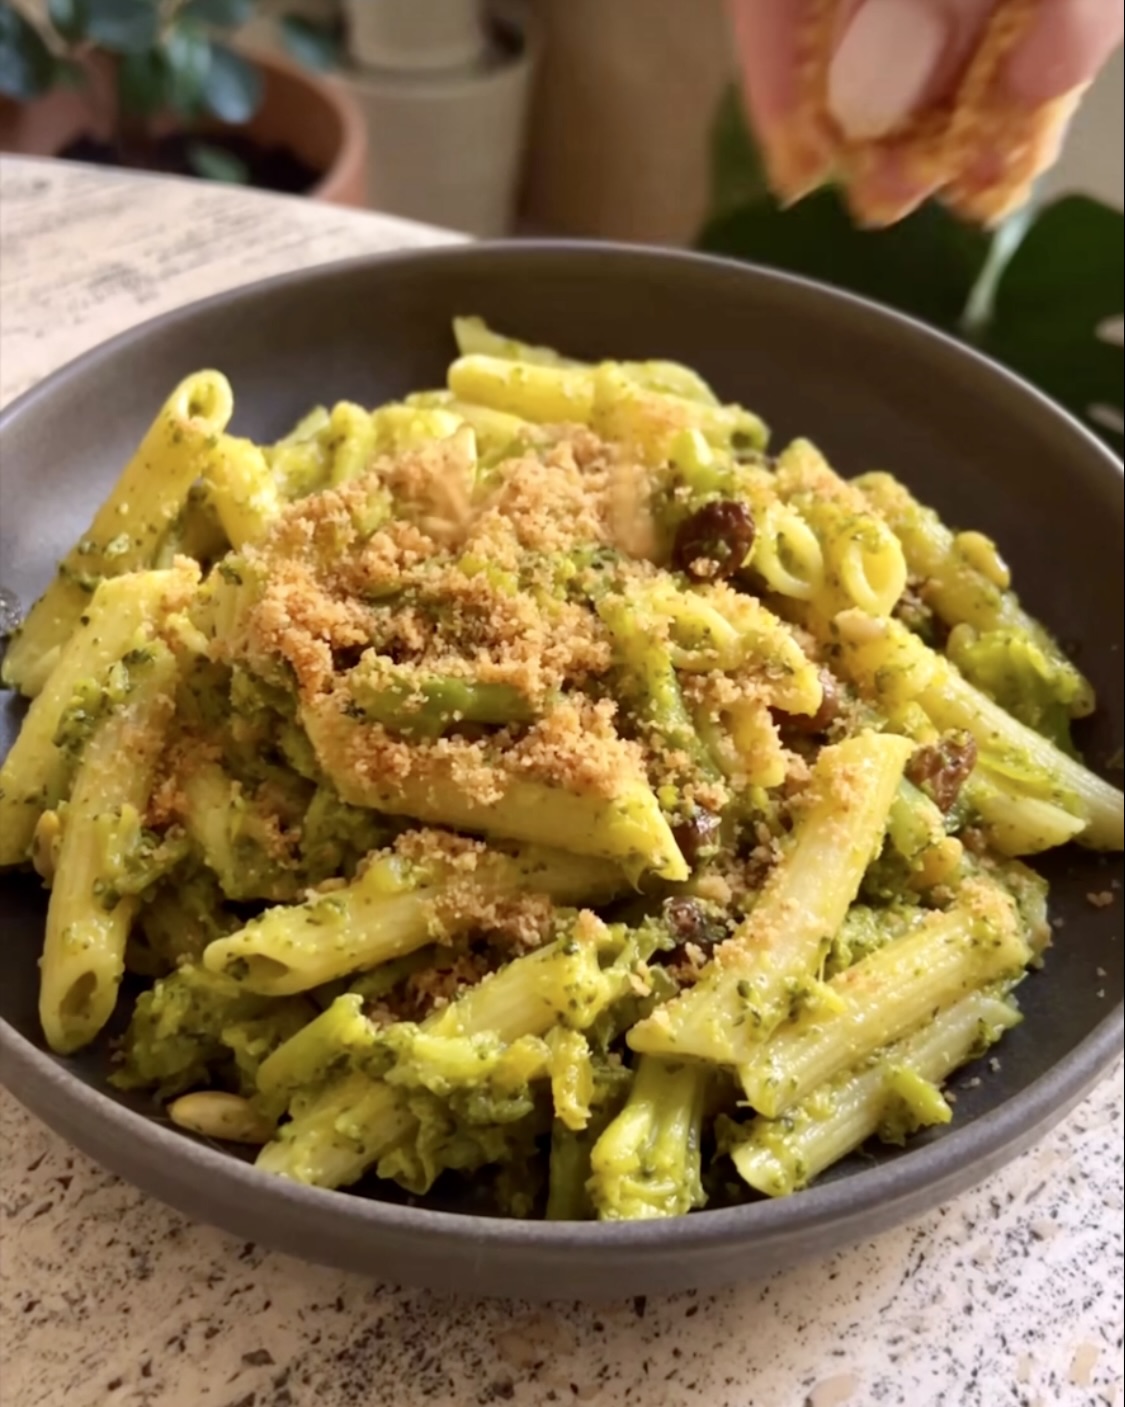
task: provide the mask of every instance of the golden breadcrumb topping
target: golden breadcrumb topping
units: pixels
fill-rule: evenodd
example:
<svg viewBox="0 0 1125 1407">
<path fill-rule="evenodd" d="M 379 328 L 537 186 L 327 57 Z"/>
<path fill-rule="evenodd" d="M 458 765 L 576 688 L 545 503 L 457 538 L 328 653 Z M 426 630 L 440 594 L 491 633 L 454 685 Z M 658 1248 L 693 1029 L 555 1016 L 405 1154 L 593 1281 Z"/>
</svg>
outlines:
<svg viewBox="0 0 1125 1407">
<path fill-rule="evenodd" d="M 262 543 L 243 553 L 257 593 L 232 644 L 218 643 L 215 654 L 288 669 L 307 717 L 316 720 L 318 746 L 329 747 L 336 765 L 367 784 L 399 785 L 412 778 L 422 784 L 440 773 L 472 801 L 487 806 L 501 800 L 508 779 L 522 778 L 612 800 L 652 772 L 692 783 L 692 761 L 652 736 L 627 737 L 608 688 L 614 646 L 590 592 L 654 578 L 652 562 L 630 554 L 652 550 L 651 526 L 641 499 L 647 472 L 584 428 L 551 427 L 536 450 L 508 462 L 473 488 L 467 481 L 464 449 L 448 440 L 375 461 L 368 474 L 290 505 Z M 427 736 L 365 712 L 364 699 L 394 697 L 407 716 L 425 714 L 429 689 L 439 692 L 451 682 L 507 689 L 516 715 L 473 726 L 456 710 Z M 723 787 L 699 782 L 690 799 L 714 811 L 728 800 Z M 748 670 L 740 685 L 747 695 L 756 687 Z"/>
</svg>

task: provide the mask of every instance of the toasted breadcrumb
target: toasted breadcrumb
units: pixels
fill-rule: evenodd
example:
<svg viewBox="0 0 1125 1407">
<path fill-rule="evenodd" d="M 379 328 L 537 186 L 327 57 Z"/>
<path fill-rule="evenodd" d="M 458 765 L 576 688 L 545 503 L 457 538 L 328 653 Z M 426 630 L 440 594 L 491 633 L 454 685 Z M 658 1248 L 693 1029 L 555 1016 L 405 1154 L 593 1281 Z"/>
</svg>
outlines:
<svg viewBox="0 0 1125 1407">
<path fill-rule="evenodd" d="M 675 961 L 666 965 L 666 970 L 682 989 L 693 986 L 700 978 L 708 962 L 707 954 L 696 943 L 687 943 L 677 952 Z"/>
<path fill-rule="evenodd" d="M 180 732 L 174 736 L 161 759 L 156 780 L 147 810 L 145 824 L 152 830 L 162 830 L 179 822 L 187 812 L 188 807 L 183 788 L 187 776 L 201 766 L 221 760 L 221 750 L 216 742 L 204 739 L 191 732 Z"/>
<path fill-rule="evenodd" d="M 491 471 L 478 471 L 470 442 L 458 437 L 372 460 L 365 474 L 287 505 L 261 542 L 245 547 L 220 580 L 235 589 L 221 630 L 208 630 L 211 665 L 246 670 L 287 699 L 278 709 L 301 725 L 322 766 L 351 805 L 385 807 L 408 785 L 419 798 L 448 787 L 481 812 L 497 805 L 522 781 L 611 802 L 652 787 L 669 817 L 724 814 L 747 777 L 716 778 L 690 746 L 613 699 L 618 652 L 596 606 L 604 596 L 637 603 L 668 583 L 657 564 L 650 496 L 661 477 L 582 426 L 538 426 L 522 452 Z M 483 899 L 484 888 L 468 882 L 483 853 L 480 845 L 414 830 L 398 847 L 400 857 L 441 874 L 448 889 L 431 917 L 435 939 L 476 926 L 521 949 L 537 946 L 549 926 L 550 905 L 533 897 Z M 755 773 L 785 768 L 782 809 L 807 786 L 808 764 L 783 749 L 769 710 L 791 687 L 792 665 L 756 659 L 738 668 L 679 674 L 687 704 L 718 721 L 727 707 L 760 718 L 760 764 Z M 186 814 L 183 781 L 204 757 L 200 739 L 181 728 L 165 761 L 151 811 L 153 824 L 169 824 Z M 255 794 L 261 845 L 282 864 L 293 858 L 301 816 L 289 814 L 292 797 Z M 764 606 L 723 582 L 697 589 L 710 607 L 740 629 L 776 631 L 781 623 Z M 730 894 L 747 894 L 777 859 L 771 838 L 731 876 Z M 273 746 L 269 705 L 242 737 L 235 721 L 229 734 L 241 751 Z M 653 609 L 639 628 L 671 642 L 670 616 Z M 492 722 L 469 722 L 458 710 L 461 697 L 496 711 Z M 795 457 L 815 479 L 826 470 L 812 448 Z M 224 744 L 207 743 L 207 759 L 225 763 Z M 397 720 L 418 713 L 417 728 Z"/>
<path fill-rule="evenodd" d="M 483 955 L 465 954 L 460 956 L 450 965 L 429 967 L 411 975 L 406 983 L 403 1001 L 412 1015 L 401 1019 L 419 1020 L 431 1012 L 444 1008 L 466 989 L 477 984 L 489 973 L 489 963 Z"/>
</svg>

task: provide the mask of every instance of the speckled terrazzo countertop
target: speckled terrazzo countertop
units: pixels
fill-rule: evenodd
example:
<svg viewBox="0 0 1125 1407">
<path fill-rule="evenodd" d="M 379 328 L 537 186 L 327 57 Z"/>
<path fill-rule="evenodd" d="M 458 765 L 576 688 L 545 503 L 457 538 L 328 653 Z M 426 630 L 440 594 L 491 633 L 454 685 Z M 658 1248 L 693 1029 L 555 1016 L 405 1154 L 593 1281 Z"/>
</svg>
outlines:
<svg viewBox="0 0 1125 1407">
<path fill-rule="evenodd" d="M 1120 1067 L 1050 1138 L 986 1185 L 904 1230 L 756 1286 L 717 1295 L 641 1300 L 590 1308 L 465 1303 L 313 1268 L 188 1222 L 89 1163 L 0 1093 L 0 1404 L 9 1407 L 462 1407 L 496 1403 L 527 1407 L 850 1407 L 1085 1407 L 1122 1401 L 1123 1081 Z M 6 402 L 76 354 L 161 311 L 254 278 L 334 258 L 448 238 L 398 221 L 237 191 L 5 159 L 0 162 L 0 399 Z"/>
</svg>

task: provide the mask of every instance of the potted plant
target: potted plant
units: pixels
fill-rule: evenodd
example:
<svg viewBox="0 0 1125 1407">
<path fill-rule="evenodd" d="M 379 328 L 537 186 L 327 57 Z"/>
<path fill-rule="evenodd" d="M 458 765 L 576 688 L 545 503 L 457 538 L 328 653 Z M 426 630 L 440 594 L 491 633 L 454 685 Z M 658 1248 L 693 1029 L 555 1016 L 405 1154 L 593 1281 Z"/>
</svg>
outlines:
<svg viewBox="0 0 1125 1407">
<path fill-rule="evenodd" d="M 44 3 L 0 1 L 0 150 L 36 156 L 56 156 L 163 173 L 216 179 L 355 205 L 364 204 L 366 138 L 361 116 L 338 84 L 313 70 L 331 63 L 332 35 L 295 12 L 280 16 L 279 31 L 296 63 L 279 56 L 243 52 L 238 34 L 260 9 L 254 0 L 48 0 Z"/>
</svg>

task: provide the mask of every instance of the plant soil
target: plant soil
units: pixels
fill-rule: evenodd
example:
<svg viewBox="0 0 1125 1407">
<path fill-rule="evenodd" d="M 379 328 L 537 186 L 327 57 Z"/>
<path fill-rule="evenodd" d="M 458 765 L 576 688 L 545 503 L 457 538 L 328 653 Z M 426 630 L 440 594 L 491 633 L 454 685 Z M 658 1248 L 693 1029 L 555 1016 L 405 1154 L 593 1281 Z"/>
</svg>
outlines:
<svg viewBox="0 0 1125 1407">
<path fill-rule="evenodd" d="M 60 158 L 91 164 L 145 170 L 161 174 L 194 177 L 200 175 L 191 161 L 191 148 L 204 145 L 232 157 L 246 169 L 251 187 L 292 195 L 306 195 L 322 176 L 286 148 L 263 146 L 244 134 L 225 132 L 197 134 L 172 133 L 147 143 L 142 151 L 125 156 L 112 144 L 84 135 L 73 140 L 57 153 Z"/>
</svg>

